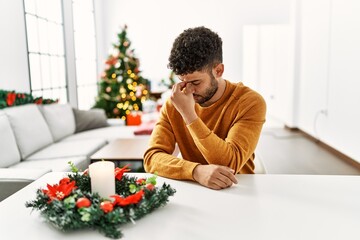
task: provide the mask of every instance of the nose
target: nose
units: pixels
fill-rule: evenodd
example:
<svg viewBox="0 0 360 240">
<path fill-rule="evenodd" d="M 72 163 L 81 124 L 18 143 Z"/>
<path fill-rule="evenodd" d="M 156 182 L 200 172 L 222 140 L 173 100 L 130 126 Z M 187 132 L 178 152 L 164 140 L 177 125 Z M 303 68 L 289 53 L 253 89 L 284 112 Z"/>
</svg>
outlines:
<svg viewBox="0 0 360 240">
<path fill-rule="evenodd" d="M 196 90 L 196 89 L 194 85 L 190 82 L 188 84 L 187 82 L 186 88 L 193 91 L 195 94 Z"/>
</svg>

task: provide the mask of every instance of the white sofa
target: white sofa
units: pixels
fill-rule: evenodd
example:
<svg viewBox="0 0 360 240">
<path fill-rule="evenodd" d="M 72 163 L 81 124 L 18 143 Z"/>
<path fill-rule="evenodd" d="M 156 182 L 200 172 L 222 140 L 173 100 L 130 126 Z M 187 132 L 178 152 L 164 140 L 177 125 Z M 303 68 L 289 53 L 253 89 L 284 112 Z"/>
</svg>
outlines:
<svg viewBox="0 0 360 240">
<path fill-rule="evenodd" d="M 70 166 L 67 162 L 71 162 L 81 170 L 86 169 L 90 162 L 90 156 L 109 142 L 114 139 L 121 138 L 130 138 L 135 137 L 134 132 L 135 127 L 128 127 L 121 123 L 109 125 L 103 110 L 97 109 L 86 111 L 74 110 L 69 104 L 58 104 L 42 105 L 29 104 L 25 105 L 7 108 L 0 111 L 0 201 L 14 192 L 46 173 L 52 171 L 70 171 Z M 82 112 L 84 118 L 89 124 L 93 121 L 99 121 L 99 115 L 102 119 L 102 127 L 78 132 L 80 118 L 75 117 L 78 112 Z"/>
</svg>

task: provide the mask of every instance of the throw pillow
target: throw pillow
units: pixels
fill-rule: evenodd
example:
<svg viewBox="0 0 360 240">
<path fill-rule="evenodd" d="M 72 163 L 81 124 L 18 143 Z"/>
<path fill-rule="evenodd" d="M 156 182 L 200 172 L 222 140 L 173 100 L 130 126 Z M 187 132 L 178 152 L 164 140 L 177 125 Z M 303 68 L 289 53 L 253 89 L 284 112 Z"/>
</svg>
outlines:
<svg viewBox="0 0 360 240">
<path fill-rule="evenodd" d="M 108 126 L 106 114 L 104 109 L 102 109 L 94 108 L 96 109 L 84 110 L 73 109 L 75 118 L 76 127 L 75 132 L 80 132 L 92 129 L 104 127 Z"/>
<path fill-rule="evenodd" d="M 39 108 L 43 115 L 48 125 L 52 135 L 55 142 L 57 142 L 67 136 L 74 134 L 75 130 L 75 121 L 74 116 L 71 105 L 67 103 L 68 104 L 62 104 L 54 103 L 56 104 L 39 105 Z"/>
<path fill-rule="evenodd" d="M 7 116 L 13 131 L 22 159 L 25 159 L 32 154 L 37 151 L 53 143 L 53 138 L 48 125 L 41 112 L 36 104 L 27 104 L 19 106 L 6 108 L 5 107 L 4 111 Z"/>
</svg>

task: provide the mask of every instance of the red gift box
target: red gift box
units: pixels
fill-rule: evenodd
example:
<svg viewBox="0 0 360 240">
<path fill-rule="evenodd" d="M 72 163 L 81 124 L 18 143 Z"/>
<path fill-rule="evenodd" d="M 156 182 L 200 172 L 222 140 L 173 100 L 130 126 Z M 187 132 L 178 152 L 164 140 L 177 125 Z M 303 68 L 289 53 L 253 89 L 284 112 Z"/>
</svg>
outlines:
<svg viewBox="0 0 360 240">
<path fill-rule="evenodd" d="M 133 125 L 140 125 L 141 123 L 141 113 L 139 112 L 134 111 L 129 114 L 127 114 L 126 119 L 126 125 L 130 126 Z"/>
</svg>

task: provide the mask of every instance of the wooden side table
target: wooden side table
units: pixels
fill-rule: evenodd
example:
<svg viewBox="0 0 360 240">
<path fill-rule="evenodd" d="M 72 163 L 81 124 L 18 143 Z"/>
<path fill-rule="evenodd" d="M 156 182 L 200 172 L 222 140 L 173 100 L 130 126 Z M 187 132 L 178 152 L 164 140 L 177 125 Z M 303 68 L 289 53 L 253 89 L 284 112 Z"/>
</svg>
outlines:
<svg viewBox="0 0 360 240">
<path fill-rule="evenodd" d="M 132 172 L 145 172 L 143 166 L 143 156 L 148 147 L 149 139 L 150 141 L 150 136 L 143 136 L 141 137 L 121 139 L 118 139 L 111 142 L 96 152 L 90 157 L 91 163 L 98 161 L 105 160 L 114 162 L 116 167 L 121 167 L 129 163 L 132 170 Z"/>
</svg>

